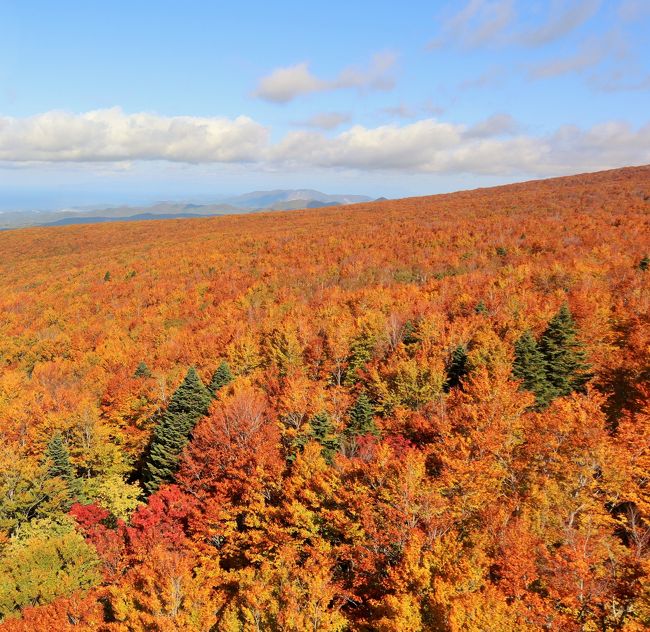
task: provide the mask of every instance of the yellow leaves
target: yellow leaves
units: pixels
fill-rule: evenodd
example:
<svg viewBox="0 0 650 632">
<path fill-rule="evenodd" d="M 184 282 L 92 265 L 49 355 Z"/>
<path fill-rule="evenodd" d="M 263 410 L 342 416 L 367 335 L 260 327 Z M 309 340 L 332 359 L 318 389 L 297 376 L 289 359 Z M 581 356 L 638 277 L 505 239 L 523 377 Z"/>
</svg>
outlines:
<svg viewBox="0 0 650 632">
<path fill-rule="evenodd" d="M 332 580 L 328 559 L 317 555 L 309 558 L 305 564 L 300 564 L 291 550 L 284 550 L 275 565 L 262 564 L 259 570 L 249 568 L 231 574 L 231 581 L 236 582 L 237 588 L 228 604 L 219 616 L 217 627 L 225 632 L 256 632 L 269 629 L 277 629 L 289 632 L 342 632 L 348 628 L 348 621 L 340 611 L 341 601 L 340 590 Z"/>
<path fill-rule="evenodd" d="M 249 333 L 245 333 L 232 343 L 227 346 L 226 351 L 226 357 L 229 364 L 235 374 L 246 374 L 250 373 L 262 365 L 262 358 L 259 352 L 259 346 L 257 341 L 253 334 Z"/>
<path fill-rule="evenodd" d="M 284 326 L 282 327 L 274 328 L 265 338 L 263 342 L 263 351 L 266 358 L 266 362 L 277 368 L 280 375 L 283 376 L 302 365 L 302 360 L 303 346 L 298 337 L 294 327 Z"/>
<path fill-rule="evenodd" d="M 29 537 L 12 541 L 3 551 L 0 561 L 0 575 L 4 579 L 0 584 L 0 616 L 6 616 L 13 613 L 16 609 L 29 605 L 48 603 L 57 597 L 71 594 L 78 590 L 87 588 L 99 582 L 99 561 L 93 548 L 88 545 L 80 534 L 73 531 L 54 528 L 51 532 L 45 524 L 33 529 Z"/>
<path fill-rule="evenodd" d="M 403 406 L 414 410 L 418 410 L 442 393 L 443 386 L 445 381 L 444 368 L 440 359 L 435 360 L 408 358 L 403 358 L 396 361 L 380 374 L 374 367 L 370 373 L 373 389 L 379 402 L 378 410 L 389 413 L 399 406 Z"/>
<path fill-rule="evenodd" d="M 379 617 L 373 627 L 379 632 L 403 632 L 407 630 L 410 632 L 419 632 L 424 629 L 423 624 L 422 617 L 420 613 L 420 605 L 416 596 L 406 593 L 407 594 L 388 595 L 382 602 L 378 615 Z"/>
<path fill-rule="evenodd" d="M 110 512 L 116 518 L 127 521 L 135 509 L 141 504 L 139 498 L 143 491 L 138 485 L 126 483 L 120 474 L 110 474 L 107 476 L 84 480 L 82 490 L 85 495 Z"/>
<path fill-rule="evenodd" d="M 290 374 L 285 381 L 276 403 L 276 408 L 280 418 L 287 427 L 297 431 L 302 428 L 310 417 L 327 409 L 327 396 L 324 384 L 310 379 L 301 371 L 295 371 Z"/>
<path fill-rule="evenodd" d="M 452 603 L 448 620 L 449 632 L 529 632 L 539 628 L 531 626 L 526 617 L 517 612 L 516 608 L 509 605 L 501 594 L 493 587 L 488 585 L 483 591 L 464 595 Z"/>
</svg>

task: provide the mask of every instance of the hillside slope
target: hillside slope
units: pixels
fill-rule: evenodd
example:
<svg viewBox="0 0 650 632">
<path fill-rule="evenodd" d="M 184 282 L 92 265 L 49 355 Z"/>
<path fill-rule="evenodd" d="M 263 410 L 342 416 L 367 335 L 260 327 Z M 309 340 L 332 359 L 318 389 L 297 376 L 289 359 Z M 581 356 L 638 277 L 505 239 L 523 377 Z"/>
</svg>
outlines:
<svg viewBox="0 0 650 632">
<path fill-rule="evenodd" d="M 316 209 L 221 217 L 22 229 L 0 233 L 0 539 L 0 629 L 5 630 L 585 630 L 640 630 L 650 625 L 650 492 L 647 481 L 650 459 L 650 165 L 436 196 Z M 206 394 L 191 368 L 217 393 L 205 415 Z"/>
</svg>

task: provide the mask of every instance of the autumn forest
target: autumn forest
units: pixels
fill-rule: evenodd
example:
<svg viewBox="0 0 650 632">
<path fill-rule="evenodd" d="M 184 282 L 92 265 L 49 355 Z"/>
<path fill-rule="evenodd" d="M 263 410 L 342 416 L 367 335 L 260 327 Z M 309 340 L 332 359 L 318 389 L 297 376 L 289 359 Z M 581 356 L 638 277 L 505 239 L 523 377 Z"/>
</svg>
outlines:
<svg viewBox="0 0 650 632">
<path fill-rule="evenodd" d="M 0 631 L 321 632 L 624 631 L 650 630 L 650 167 L 638 167 L 435 196 L 308 210 L 208 218 L 25 229 L 0 232 Z"/>
</svg>

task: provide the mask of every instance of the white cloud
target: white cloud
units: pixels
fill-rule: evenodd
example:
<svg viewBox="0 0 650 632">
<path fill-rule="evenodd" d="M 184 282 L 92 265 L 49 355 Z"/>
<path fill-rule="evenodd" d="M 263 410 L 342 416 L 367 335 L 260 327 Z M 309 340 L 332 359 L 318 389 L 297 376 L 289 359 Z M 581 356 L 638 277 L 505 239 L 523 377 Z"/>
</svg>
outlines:
<svg viewBox="0 0 650 632">
<path fill-rule="evenodd" d="M 334 136 L 314 131 L 293 131 L 275 143 L 270 142 L 270 130 L 246 116 L 233 119 L 190 117 L 166 117 L 150 114 L 126 114 L 118 108 L 75 114 L 51 112 L 28 118 L 0 118 L 0 159 L 8 167 L 31 162 L 117 165 L 131 161 L 138 164 L 157 161 L 203 164 L 224 163 L 250 163 L 246 169 L 277 170 L 296 167 L 310 169 L 343 169 L 365 171 L 395 171 L 407 173 L 437 173 L 513 175 L 548 175 L 636 164 L 650 163 L 650 123 L 637 129 L 623 122 L 606 122 L 588 129 L 566 126 L 550 134 L 538 136 L 524 134 L 512 117 L 502 112 L 471 126 L 428 118 L 401 125 L 394 124 L 371 127 L 356 125 Z"/>
<path fill-rule="evenodd" d="M 64 161 L 73 162 L 147 160 L 164 160 L 180 162 L 242 162 L 256 160 L 267 141 L 268 130 L 248 117 L 240 116 L 234 119 L 181 116 L 168 117 L 147 113 L 125 114 L 119 107 L 80 114 L 53 111 L 27 118 L 0 117 L 0 161 Z"/>
<path fill-rule="evenodd" d="M 344 69 L 333 79 L 328 80 L 317 77 L 310 71 L 308 63 L 304 62 L 288 67 L 275 69 L 267 76 L 261 79 L 253 95 L 265 100 L 281 104 L 289 102 L 299 96 L 317 92 L 331 91 L 350 88 L 355 88 L 361 90 L 390 90 L 394 87 L 395 81 L 391 73 L 396 63 L 396 54 L 388 52 L 375 55 L 368 68 L 349 67 Z"/>
<path fill-rule="evenodd" d="M 516 120 L 511 115 L 504 113 L 497 113 L 479 122 L 470 127 L 465 133 L 465 138 L 486 138 L 494 136 L 514 135 L 519 131 L 520 127 Z"/>
<path fill-rule="evenodd" d="M 351 114 L 344 112 L 325 112 L 316 114 L 305 120 L 295 123 L 298 125 L 320 129 L 329 130 L 334 129 L 351 120 Z"/>
</svg>

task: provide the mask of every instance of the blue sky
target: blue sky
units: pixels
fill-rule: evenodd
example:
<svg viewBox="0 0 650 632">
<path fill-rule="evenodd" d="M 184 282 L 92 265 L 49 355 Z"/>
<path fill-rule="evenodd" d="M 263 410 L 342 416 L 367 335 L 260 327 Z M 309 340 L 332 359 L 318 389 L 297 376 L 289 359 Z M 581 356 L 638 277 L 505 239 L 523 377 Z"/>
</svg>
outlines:
<svg viewBox="0 0 650 632">
<path fill-rule="evenodd" d="M 590 0 L 558 1 L 472 0 L 464 2 L 259 2 L 225 3 L 171 0 L 114 2 L 6 0 L 0 3 L 0 208 L 148 201 L 172 198 L 197 199 L 261 188 L 317 188 L 328 191 L 393 196 L 421 194 L 650 162 L 650 0 Z"/>
</svg>

